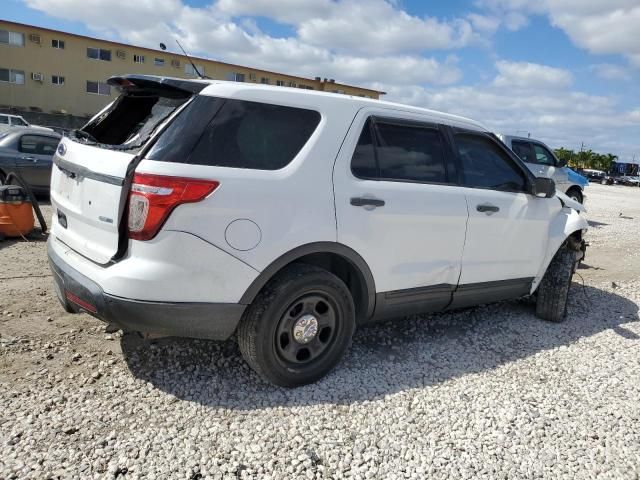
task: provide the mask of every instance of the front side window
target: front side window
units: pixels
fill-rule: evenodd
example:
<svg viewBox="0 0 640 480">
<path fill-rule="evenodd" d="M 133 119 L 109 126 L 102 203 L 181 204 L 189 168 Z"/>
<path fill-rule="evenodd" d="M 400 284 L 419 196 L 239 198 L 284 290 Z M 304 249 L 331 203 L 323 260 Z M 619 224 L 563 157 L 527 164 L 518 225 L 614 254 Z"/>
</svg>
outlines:
<svg viewBox="0 0 640 480">
<path fill-rule="evenodd" d="M 106 83 L 102 82 L 86 81 L 86 92 L 89 93 L 103 95 L 111 95 L 110 85 Z"/>
<path fill-rule="evenodd" d="M 200 96 L 180 114 L 163 134 L 148 154 L 147 159 L 179 162 L 202 165 L 265 170 L 276 170 L 284 167 L 292 161 L 307 142 L 320 122 L 320 115 L 317 111 L 262 103 L 228 99 L 224 100 L 213 97 Z M 201 117 L 208 114 L 214 118 L 205 123 L 204 133 L 193 126 L 202 124 Z M 200 120 L 196 123 L 190 119 L 191 115 Z M 176 150 L 175 146 L 180 146 L 180 153 Z M 196 135 L 188 133 L 197 130 Z M 193 142 L 193 149 L 187 144 Z"/>
<path fill-rule="evenodd" d="M 0 115 L 0 124 L 8 125 L 9 123 L 8 117 L 6 116 Z"/>
<path fill-rule="evenodd" d="M 555 161 L 552 155 L 547 149 L 540 145 L 534 143 L 533 148 L 535 152 L 536 163 L 542 165 L 551 166 L 555 166 Z"/>
<path fill-rule="evenodd" d="M 529 142 L 522 141 L 518 141 L 514 140 L 512 143 L 512 149 L 520 159 L 527 163 L 537 163 L 533 151 Z"/>
<path fill-rule="evenodd" d="M 23 135 L 20 139 L 19 150 L 24 153 L 40 155 L 53 155 L 55 152 L 60 139 L 51 137 L 38 135 Z"/>
<path fill-rule="evenodd" d="M 455 134 L 455 141 L 462 168 L 462 180 L 464 186 L 509 191 L 526 191 L 526 180 L 523 173 L 507 154 L 492 140 L 482 135 L 476 134 Z"/>
<path fill-rule="evenodd" d="M 23 126 L 28 126 L 27 122 L 25 122 L 22 118 L 18 117 L 12 117 L 11 120 L 12 125 Z"/>
</svg>

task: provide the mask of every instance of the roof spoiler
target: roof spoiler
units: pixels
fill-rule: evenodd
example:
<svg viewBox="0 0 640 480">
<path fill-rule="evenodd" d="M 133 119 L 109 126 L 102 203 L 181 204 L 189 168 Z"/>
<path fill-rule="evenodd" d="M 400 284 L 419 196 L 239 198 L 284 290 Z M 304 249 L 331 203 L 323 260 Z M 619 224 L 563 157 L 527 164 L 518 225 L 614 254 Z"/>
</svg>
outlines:
<svg viewBox="0 0 640 480">
<path fill-rule="evenodd" d="M 182 93 L 197 94 L 205 88 L 210 83 L 194 80 L 187 80 L 147 75 L 138 75 L 133 74 L 110 77 L 107 81 L 108 84 L 119 88 L 125 90 L 132 87 L 136 87 L 144 89 L 157 90 L 159 89 L 172 91 L 176 93 Z"/>
</svg>

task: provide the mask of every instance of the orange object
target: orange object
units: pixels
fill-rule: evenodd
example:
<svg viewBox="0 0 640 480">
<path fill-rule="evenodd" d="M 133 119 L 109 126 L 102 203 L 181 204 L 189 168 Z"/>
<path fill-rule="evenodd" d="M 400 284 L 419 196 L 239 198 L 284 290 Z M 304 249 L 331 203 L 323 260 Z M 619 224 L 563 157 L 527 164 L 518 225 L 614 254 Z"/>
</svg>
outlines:
<svg viewBox="0 0 640 480">
<path fill-rule="evenodd" d="M 25 236 L 33 231 L 34 227 L 34 218 L 32 204 L 24 194 L 20 187 L 10 186 L 2 186 L 0 194 L 0 236 L 13 237 Z"/>
</svg>

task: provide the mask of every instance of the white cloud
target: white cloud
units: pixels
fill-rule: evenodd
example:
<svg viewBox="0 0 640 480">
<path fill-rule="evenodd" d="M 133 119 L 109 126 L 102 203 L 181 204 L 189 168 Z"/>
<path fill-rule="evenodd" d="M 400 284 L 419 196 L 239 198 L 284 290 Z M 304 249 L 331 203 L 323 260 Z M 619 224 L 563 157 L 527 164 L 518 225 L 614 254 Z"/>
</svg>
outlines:
<svg viewBox="0 0 640 480">
<path fill-rule="evenodd" d="M 595 75 L 604 80 L 615 81 L 629 81 L 632 77 L 628 69 L 622 66 L 614 64 L 606 63 L 602 63 L 598 64 L 593 64 L 589 66 L 589 70 L 595 73 Z"/>
<path fill-rule="evenodd" d="M 523 62 L 497 61 L 496 66 L 499 74 L 495 79 L 493 83 L 496 87 L 507 87 L 528 88 L 542 90 L 549 88 L 559 88 L 566 87 L 572 83 L 572 76 L 570 72 L 566 70 L 538 64 Z"/>
</svg>

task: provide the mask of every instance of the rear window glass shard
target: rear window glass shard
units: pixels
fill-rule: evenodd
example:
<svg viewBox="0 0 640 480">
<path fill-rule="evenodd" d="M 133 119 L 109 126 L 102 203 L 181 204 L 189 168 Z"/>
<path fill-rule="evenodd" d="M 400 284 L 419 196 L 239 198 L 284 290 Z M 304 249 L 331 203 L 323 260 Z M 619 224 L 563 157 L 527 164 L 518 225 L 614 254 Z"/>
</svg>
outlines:
<svg viewBox="0 0 640 480">
<path fill-rule="evenodd" d="M 141 148 L 155 131 L 164 121 L 190 98 L 191 94 L 186 92 L 182 95 L 175 95 L 175 91 L 165 96 L 161 90 L 152 91 L 138 90 L 134 89 L 121 94 L 103 113 L 94 118 L 79 131 L 72 135 L 74 139 L 84 141 L 90 140 L 106 148 L 129 150 L 136 150 Z"/>
<path fill-rule="evenodd" d="M 214 166 L 266 170 L 276 170 L 284 167 L 291 162 L 308 141 L 320 122 L 320 115 L 317 111 L 299 108 L 233 99 L 224 99 L 206 96 L 198 96 L 174 121 L 161 136 L 146 157 L 155 160 Z M 208 111 L 212 117 L 209 122 L 203 124 L 202 120 Z"/>
</svg>

